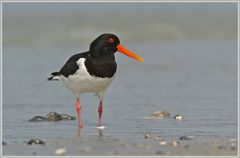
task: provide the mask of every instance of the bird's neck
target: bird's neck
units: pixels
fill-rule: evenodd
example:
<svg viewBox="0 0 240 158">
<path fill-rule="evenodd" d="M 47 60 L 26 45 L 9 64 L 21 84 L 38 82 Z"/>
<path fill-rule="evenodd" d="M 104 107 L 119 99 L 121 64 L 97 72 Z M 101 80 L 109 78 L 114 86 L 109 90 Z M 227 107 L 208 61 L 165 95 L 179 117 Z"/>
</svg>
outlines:
<svg viewBox="0 0 240 158">
<path fill-rule="evenodd" d="M 111 61 L 115 62 L 115 58 L 114 53 L 100 52 L 101 51 L 95 52 L 97 51 L 93 52 L 89 51 L 90 57 L 91 57 L 93 61 L 94 60 L 98 61 L 96 60 L 107 61 Z"/>
<path fill-rule="evenodd" d="M 85 64 L 90 75 L 97 77 L 101 77 L 104 78 L 106 77 L 111 78 L 115 73 L 117 68 L 117 64 L 116 64 L 114 55 L 112 56 L 102 56 L 97 58 L 95 57 L 90 57 L 85 60 Z"/>
</svg>

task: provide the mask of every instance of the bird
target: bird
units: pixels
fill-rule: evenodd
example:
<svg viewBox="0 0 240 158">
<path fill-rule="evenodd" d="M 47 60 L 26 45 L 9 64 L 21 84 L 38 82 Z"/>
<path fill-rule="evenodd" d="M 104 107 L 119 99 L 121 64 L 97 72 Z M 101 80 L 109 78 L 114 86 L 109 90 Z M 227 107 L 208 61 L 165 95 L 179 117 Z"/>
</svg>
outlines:
<svg viewBox="0 0 240 158">
<path fill-rule="evenodd" d="M 119 38 L 115 35 L 111 33 L 104 33 L 91 42 L 90 46 L 88 51 L 81 53 L 75 54 L 69 58 L 62 68 L 57 72 L 52 72 L 50 77 L 46 80 L 51 81 L 62 81 L 63 85 L 71 91 L 76 97 L 76 109 L 78 121 L 78 128 L 83 128 L 83 124 L 81 118 L 81 113 L 80 94 L 85 93 L 94 93 L 98 96 L 99 100 L 98 111 L 98 122 L 97 127 L 101 127 L 102 125 L 103 101 L 105 92 L 114 79 L 116 74 L 117 66 L 115 58 L 115 53 L 118 52 L 122 53 L 132 58 L 141 62 L 144 62 L 144 59 L 124 47 L 120 42 Z"/>
</svg>

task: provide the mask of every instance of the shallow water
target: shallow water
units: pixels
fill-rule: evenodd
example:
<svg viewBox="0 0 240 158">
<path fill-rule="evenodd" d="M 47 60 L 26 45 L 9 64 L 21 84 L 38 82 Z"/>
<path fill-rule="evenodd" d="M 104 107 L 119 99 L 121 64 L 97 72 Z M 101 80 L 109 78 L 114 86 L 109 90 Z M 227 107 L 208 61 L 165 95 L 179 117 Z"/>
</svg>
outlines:
<svg viewBox="0 0 240 158">
<path fill-rule="evenodd" d="M 118 73 L 114 81 L 105 94 L 103 118 L 103 125 L 107 128 L 103 130 L 104 138 L 125 140 L 134 143 L 142 139 L 145 133 L 162 136 L 166 138 L 179 137 L 185 135 L 193 135 L 197 137 L 212 138 L 219 138 L 224 137 L 237 138 L 237 116 L 237 41 L 230 30 L 220 27 L 230 34 L 223 38 L 224 34 L 210 34 L 203 38 L 190 37 L 179 40 L 179 31 L 174 39 L 162 40 L 157 37 L 163 34 L 156 34 L 155 38 L 147 42 L 129 32 L 133 40 L 125 35 L 122 41 L 126 47 L 145 59 L 144 63 L 137 62 L 119 53 L 115 54 L 118 65 Z M 3 140 L 9 144 L 20 144 L 34 137 L 45 140 L 60 139 L 64 140 L 75 138 L 77 131 L 77 121 L 43 122 L 36 123 L 27 121 L 37 115 L 45 115 L 51 111 L 75 115 L 75 97 L 58 82 L 50 82 L 46 81 L 50 73 L 59 70 L 66 60 L 75 52 L 85 51 L 88 47 L 86 38 L 81 45 L 74 43 L 79 34 L 69 39 L 73 44 L 68 45 L 68 35 L 65 40 L 61 37 L 62 25 L 56 32 L 56 36 L 49 34 L 48 40 L 46 34 L 51 33 L 51 25 L 56 27 L 58 23 L 49 25 L 42 23 L 45 16 L 41 15 L 37 16 L 40 11 L 36 10 L 35 17 L 41 27 L 33 28 L 36 32 L 28 34 L 21 39 L 23 33 L 34 25 L 19 24 L 20 28 L 16 28 L 17 21 L 8 18 L 14 15 L 14 10 L 4 22 L 5 30 L 3 36 L 3 134 Z M 91 94 L 81 94 L 82 116 L 84 127 L 80 134 L 87 137 L 97 136 L 100 132 L 96 129 L 98 113 L 98 98 Z M 164 110 L 170 112 L 171 117 L 158 120 L 152 120 L 146 119 L 153 111 Z M 183 115 L 183 121 L 177 121 L 172 118 L 177 114 Z M 77 22 L 71 30 L 76 30 L 76 26 L 81 25 Z M 24 13 L 20 12 L 21 17 L 27 18 Z M 169 25 L 174 26 L 170 21 L 165 21 Z M 153 35 L 145 35 L 148 40 Z M 209 24 L 208 29 L 216 25 Z M 101 27 L 96 32 L 104 31 Z M 66 25 L 72 22 L 70 18 Z M 73 10 L 69 15 L 75 14 Z M 152 14 L 157 14 L 156 9 Z M 118 33 L 124 30 L 118 29 Z M 226 17 L 231 13 L 227 12 Z M 85 30 L 81 32 L 87 34 Z M 34 35 L 39 34 L 39 38 Z"/>
<path fill-rule="evenodd" d="M 210 136 L 219 137 L 224 136 L 237 137 L 237 52 L 236 54 L 237 45 L 230 41 L 224 41 L 212 42 L 200 41 L 196 42 L 186 41 L 184 42 L 159 44 L 133 45 L 132 49 L 140 55 L 144 57 L 145 63 L 136 62 L 124 56 L 117 54 L 118 68 L 118 73 L 115 80 L 106 93 L 104 104 L 103 124 L 107 127 L 104 131 L 104 135 L 115 138 L 123 138 L 136 139 L 143 136 L 144 133 L 150 133 L 162 135 L 166 137 L 188 135 Z M 62 57 L 56 58 L 51 54 L 57 54 L 51 51 L 50 55 L 45 53 L 37 56 L 31 52 L 34 50 L 13 50 L 9 49 L 7 54 L 3 54 L 3 96 L 3 138 L 11 142 L 17 142 L 25 140 L 30 137 L 57 138 L 61 135 L 61 137 L 69 137 L 69 133 L 74 133 L 77 121 L 36 123 L 27 121 L 32 117 L 38 115 L 46 115 L 48 112 L 53 111 L 75 115 L 75 99 L 73 95 L 58 82 L 47 82 L 46 79 L 51 72 L 57 69 L 59 64 L 63 62 Z M 84 93 L 81 97 L 81 102 L 83 107 L 82 116 L 84 124 L 84 133 L 87 135 L 96 135 L 96 131 L 98 99 L 93 95 Z M 171 113 L 171 117 L 160 120 L 149 120 L 144 118 L 153 112 L 159 110 L 165 110 Z M 175 114 L 181 114 L 184 119 L 180 122 L 173 119 Z"/>
</svg>

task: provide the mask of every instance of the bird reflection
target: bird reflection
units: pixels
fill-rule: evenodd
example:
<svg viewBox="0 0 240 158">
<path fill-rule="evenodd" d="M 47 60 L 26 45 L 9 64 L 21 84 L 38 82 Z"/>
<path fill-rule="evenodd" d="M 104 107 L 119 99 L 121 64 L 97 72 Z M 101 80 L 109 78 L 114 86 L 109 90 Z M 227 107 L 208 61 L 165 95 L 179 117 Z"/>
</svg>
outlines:
<svg viewBox="0 0 240 158">
<path fill-rule="evenodd" d="M 104 138 L 103 131 L 102 129 L 98 129 L 98 137 L 99 141 L 103 141 L 103 136 Z M 77 131 L 76 136 L 77 140 L 80 140 L 81 138 L 81 131 L 82 129 L 81 128 L 77 128 Z"/>
<path fill-rule="evenodd" d="M 76 136 L 78 140 L 80 140 L 81 134 L 81 128 L 77 128 L 77 132 Z"/>
<path fill-rule="evenodd" d="M 103 130 L 99 129 L 98 130 L 98 137 L 99 141 L 103 141 Z"/>
</svg>

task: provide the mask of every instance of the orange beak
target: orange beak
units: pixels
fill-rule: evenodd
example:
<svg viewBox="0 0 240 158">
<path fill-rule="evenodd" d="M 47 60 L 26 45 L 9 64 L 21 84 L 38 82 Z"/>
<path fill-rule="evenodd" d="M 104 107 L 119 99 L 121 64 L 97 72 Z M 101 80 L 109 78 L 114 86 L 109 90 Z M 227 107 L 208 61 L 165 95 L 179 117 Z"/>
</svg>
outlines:
<svg viewBox="0 0 240 158">
<path fill-rule="evenodd" d="M 120 44 L 117 46 L 118 52 L 120 52 L 130 57 L 135 59 L 136 60 L 143 62 L 144 62 L 144 59 L 130 51 L 123 47 L 124 46 Z"/>
</svg>

